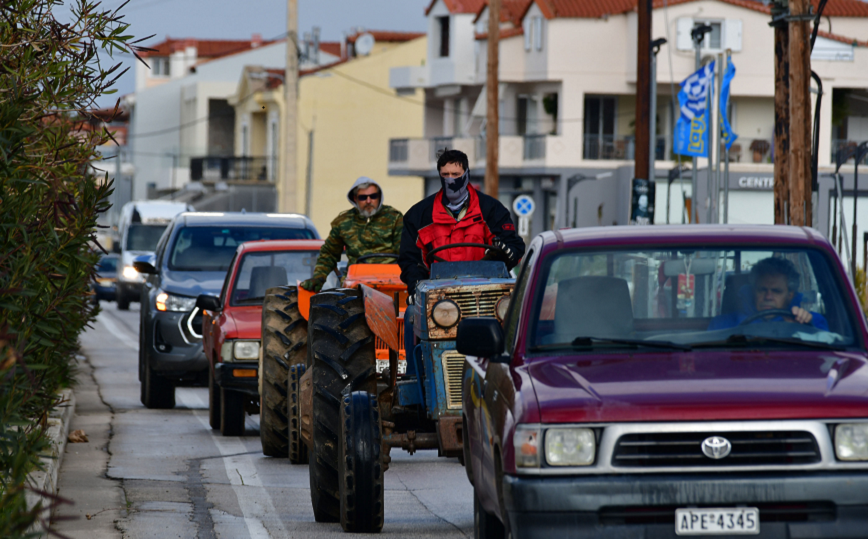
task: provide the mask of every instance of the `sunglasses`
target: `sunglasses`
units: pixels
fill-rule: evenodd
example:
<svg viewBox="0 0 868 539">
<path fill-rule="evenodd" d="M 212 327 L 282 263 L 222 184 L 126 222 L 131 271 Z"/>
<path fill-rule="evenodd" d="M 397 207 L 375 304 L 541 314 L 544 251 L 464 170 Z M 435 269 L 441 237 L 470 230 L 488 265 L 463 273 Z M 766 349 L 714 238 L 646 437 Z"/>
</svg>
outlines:
<svg viewBox="0 0 868 539">
<path fill-rule="evenodd" d="M 356 195 L 357 200 L 361 202 L 363 202 L 369 199 L 373 200 L 377 200 L 381 197 L 380 193 L 375 193 L 373 194 L 362 194 Z"/>
</svg>

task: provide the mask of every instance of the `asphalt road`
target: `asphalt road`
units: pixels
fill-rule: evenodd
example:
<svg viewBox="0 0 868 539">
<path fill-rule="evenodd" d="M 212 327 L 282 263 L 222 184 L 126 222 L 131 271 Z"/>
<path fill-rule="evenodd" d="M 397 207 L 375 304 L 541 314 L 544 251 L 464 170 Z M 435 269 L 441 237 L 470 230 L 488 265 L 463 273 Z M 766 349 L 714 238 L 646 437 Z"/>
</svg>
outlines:
<svg viewBox="0 0 868 539">
<path fill-rule="evenodd" d="M 89 438 L 89 443 L 68 444 L 59 476 L 59 495 L 73 503 L 62 505 L 55 513 L 54 529 L 65 536 L 92 539 L 121 537 L 138 538 L 224 538 L 345 537 L 339 524 L 316 524 L 310 505 L 308 467 L 290 465 L 287 460 L 264 457 L 260 449 L 258 416 L 248 416 L 244 437 L 224 437 L 209 428 L 207 387 L 176 388 L 177 407 L 172 410 L 148 410 L 140 403 L 137 373 L 138 305 L 133 303 L 129 312 L 118 311 L 114 303 L 104 303 L 98 322 L 81 337 L 82 347 L 76 391 L 77 407 L 70 429 L 84 429 Z M 390 469 L 385 476 L 385 522 L 382 536 L 437 538 L 472 536 L 472 490 L 457 459 L 439 459 L 434 451 L 421 451 L 412 456 L 394 449 Z"/>
</svg>

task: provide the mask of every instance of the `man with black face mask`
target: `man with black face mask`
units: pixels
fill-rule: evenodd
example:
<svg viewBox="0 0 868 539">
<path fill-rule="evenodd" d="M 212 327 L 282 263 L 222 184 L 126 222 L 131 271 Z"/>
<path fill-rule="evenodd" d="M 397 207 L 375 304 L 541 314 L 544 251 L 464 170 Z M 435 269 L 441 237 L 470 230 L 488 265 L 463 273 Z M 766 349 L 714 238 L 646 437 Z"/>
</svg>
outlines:
<svg viewBox="0 0 868 539">
<path fill-rule="evenodd" d="M 466 247 L 443 250 L 434 255 L 448 261 L 502 260 L 510 270 L 517 265 L 525 250 L 524 242 L 517 234 L 509 211 L 496 199 L 475 190 L 469 181 L 469 165 L 467 155 L 457 150 L 447 150 L 438 159 L 437 165 L 442 189 L 413 206 L 404 217 L 399 260 L 402 281 L 407 284 L 411 302 L 418 281 L 428 278 L 430 269 L 425 257 L 430 251 L 443 245 L 461 243 L 474 243 L 492 245 L 498 249 Z"/>
</svg>

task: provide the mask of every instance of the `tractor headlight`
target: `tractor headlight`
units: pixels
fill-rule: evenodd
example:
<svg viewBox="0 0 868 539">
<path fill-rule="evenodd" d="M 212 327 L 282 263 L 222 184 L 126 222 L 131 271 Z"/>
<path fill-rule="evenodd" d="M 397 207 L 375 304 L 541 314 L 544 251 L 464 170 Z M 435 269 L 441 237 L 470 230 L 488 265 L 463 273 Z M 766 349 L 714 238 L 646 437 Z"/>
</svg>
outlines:
<svg viewBox="0 0 868 539">
<path fill-rule="evenodd" d="M 434 322 L 443 329 L 448 329 L 456 325 L 460 319 L 460 308 L 456 303 L 448 299 L 442 299 L 434 305 L 431 315 Z"/>
<path fill-rule="evenodd" d="M 509 306 L 510 299 L 510 295 L 505 295 L 498 300 L 495 305 L 495 315 L 498 321 L 503 322 L 507 314 Z"/>
<path fill-rule="evenodd" d="M 852 424 L 840 424 L 835 427 L 835 449 L 837 457 L 841 460 L 850 461 L 868 460 L 868 423 L 856 423 Z"/>
<path fill-rule="evenodd" d="M 155 299 L 156 307 L 158 311 L 187 312 L 192 310 L 195 306 L 196 302 L 196 298 L 185 297 L 167 293 L 160 290 Z"/>
<path fill-rule="evenodd" d="M 259 355 L 259 348 L 260 344 L 259 341 L 236 341 L 234 344 L 234 358 L 238 360 L 251 360 L 258 359 Z"/>
<path fill-rule="evenodd" d="M 545 446 L 546 462 L 553 466 L 584 466 L 593 464 L 595 457 L 595 435 L 591 429 L 581 428 L 551 428 L 545 432 Z"/>
</svg>

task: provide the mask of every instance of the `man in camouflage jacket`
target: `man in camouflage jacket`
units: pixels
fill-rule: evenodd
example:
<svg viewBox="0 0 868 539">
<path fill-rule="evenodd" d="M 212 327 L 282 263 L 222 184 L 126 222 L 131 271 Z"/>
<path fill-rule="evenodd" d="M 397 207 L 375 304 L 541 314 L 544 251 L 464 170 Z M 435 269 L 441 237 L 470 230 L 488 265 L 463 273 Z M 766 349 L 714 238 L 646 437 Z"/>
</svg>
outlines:
<svg viewBox="0 0 868 539">
<path fill-rule="evenodd" d="M 320 251 L 312 278 L 301 283 L 301 287 L 311 291 L 320 291 L 328 275 L 335 270 L 345 247 L 349 264 L 354 264 L 360 256 L 375 253 L 395 253 L 396 258 L 369 258 L 368 263 L 395 263 L 399 250 L 403 226 L 403 216 L 401 212 L 389 206 L 383 204 L 383 193 L 377 182 L 367 177 L 360 177 L 354 183 L 347 196 L 353 208 L 338 215 L 331 223 L 331 230 Z"/>
</svg>

